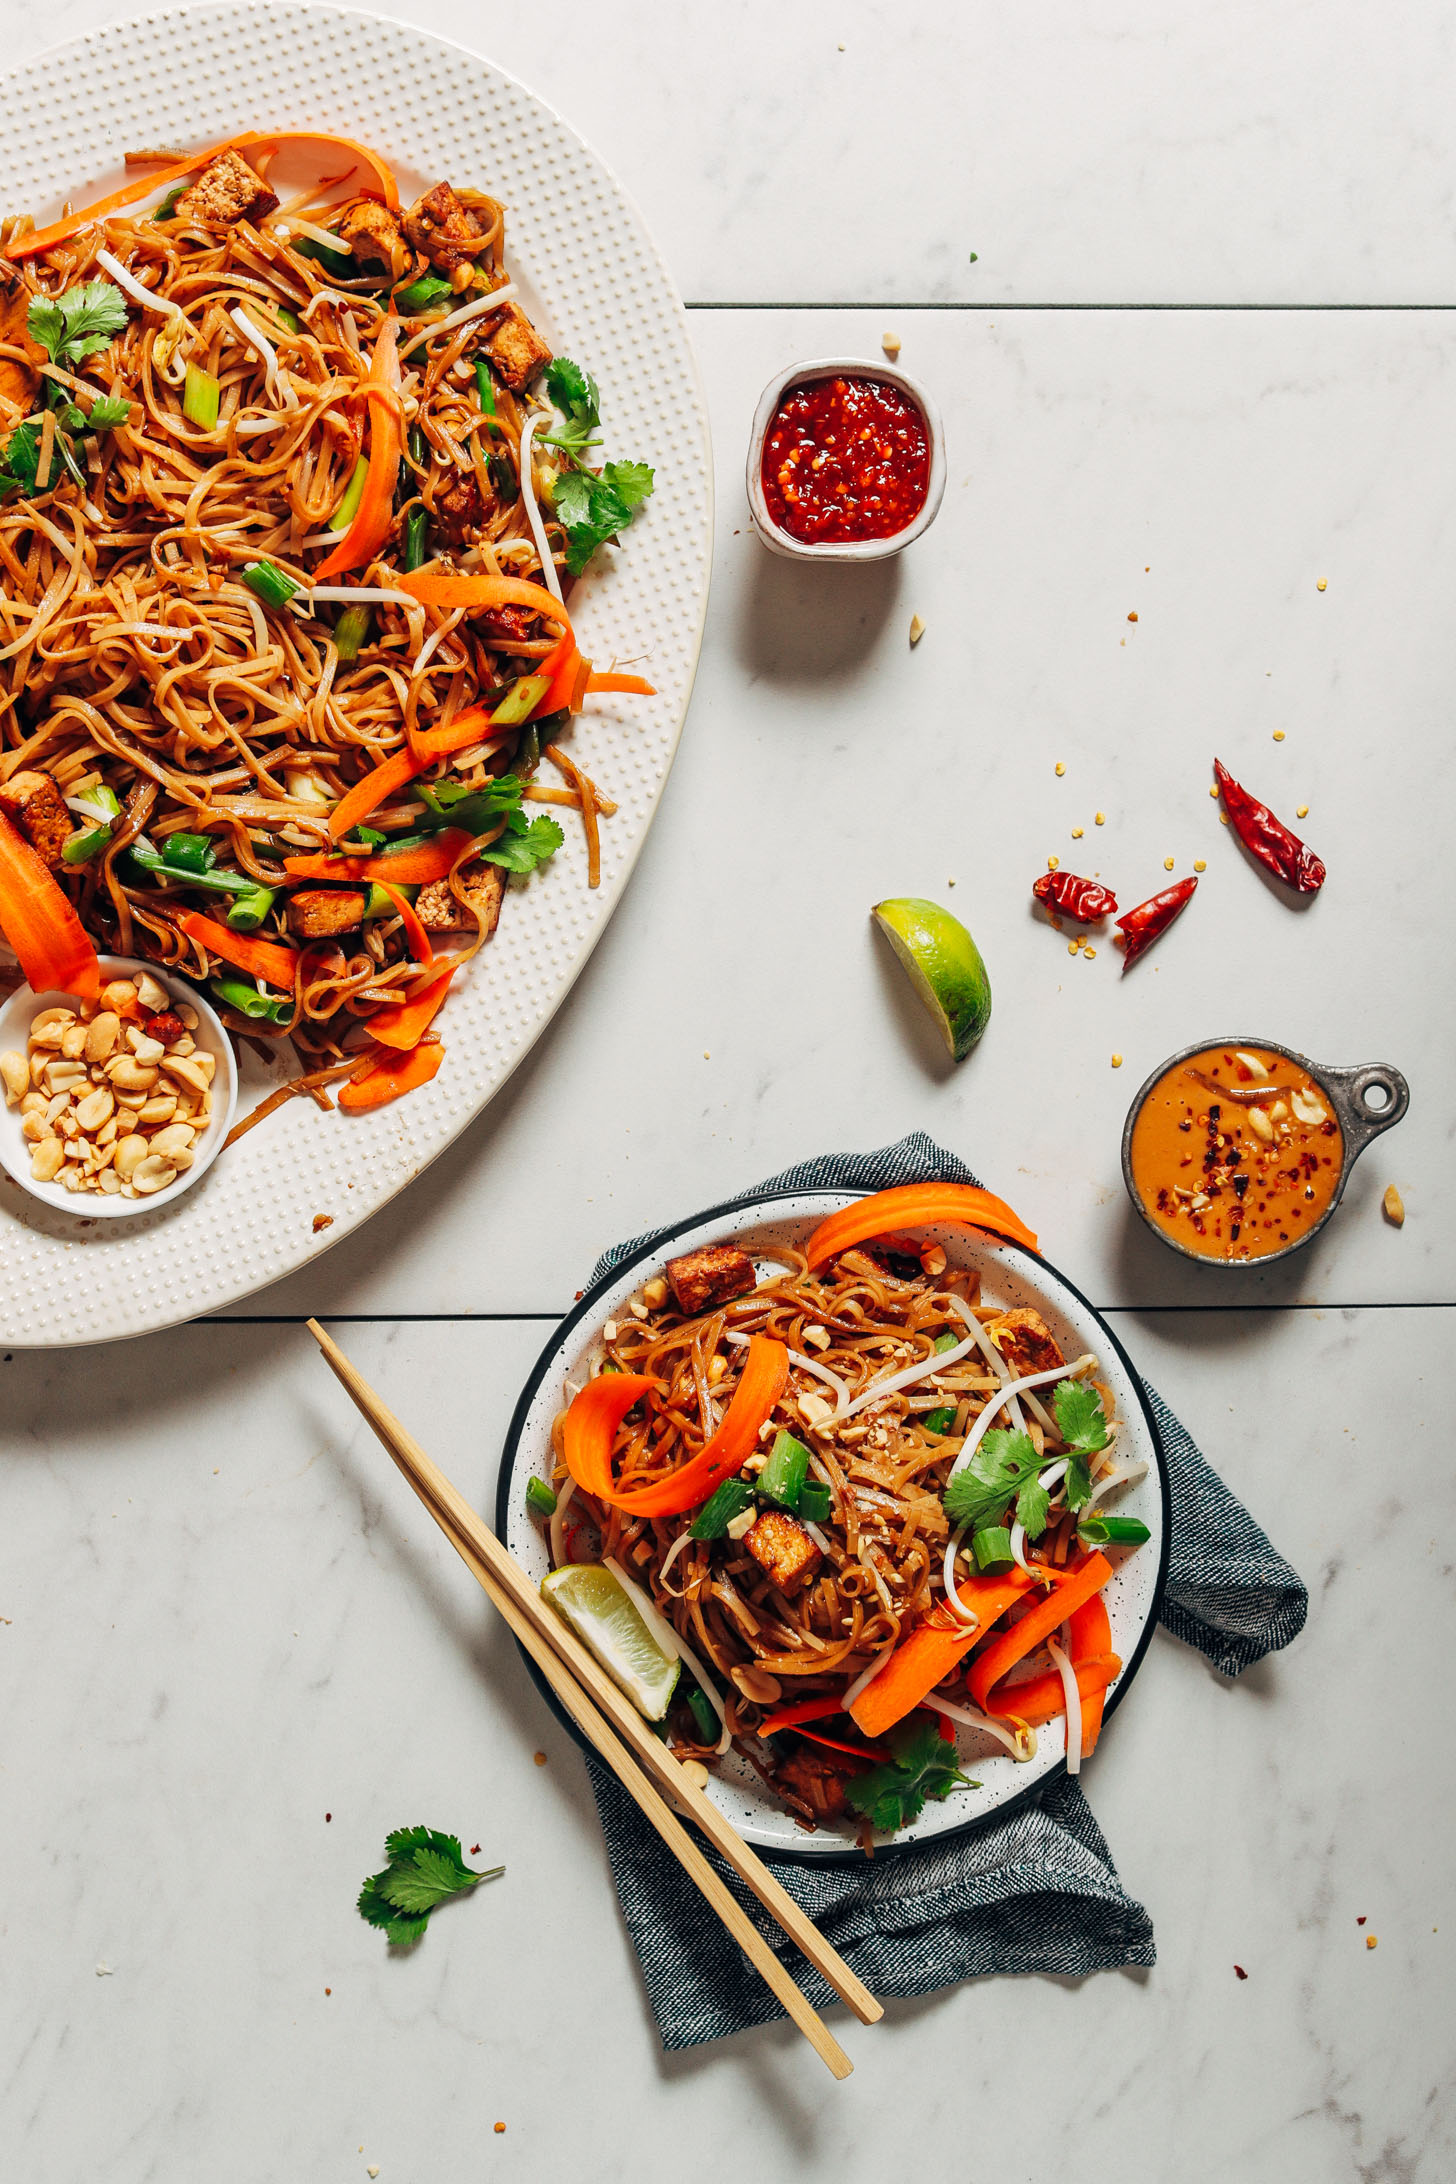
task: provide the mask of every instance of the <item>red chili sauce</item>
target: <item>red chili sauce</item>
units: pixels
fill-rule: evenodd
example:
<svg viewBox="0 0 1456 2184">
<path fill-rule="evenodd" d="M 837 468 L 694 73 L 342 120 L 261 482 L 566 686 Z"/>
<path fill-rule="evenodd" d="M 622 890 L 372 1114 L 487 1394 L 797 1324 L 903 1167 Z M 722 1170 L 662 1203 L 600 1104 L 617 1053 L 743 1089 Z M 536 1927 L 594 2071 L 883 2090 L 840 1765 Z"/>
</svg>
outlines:
<svg viewBox="0 0 1456 2184">
<path fill-rule="evenodd" d="M 854 542 L 889 537 L 909 526 L 924 505 L 929 489 L 930 447 L 925 417 L 913 400 L 892 382 L 863 376 L 836 376 L 787 387 L 764 440 L 761 484 L 770 517 L 791 537 L 809 544 Z"/>
</svg>

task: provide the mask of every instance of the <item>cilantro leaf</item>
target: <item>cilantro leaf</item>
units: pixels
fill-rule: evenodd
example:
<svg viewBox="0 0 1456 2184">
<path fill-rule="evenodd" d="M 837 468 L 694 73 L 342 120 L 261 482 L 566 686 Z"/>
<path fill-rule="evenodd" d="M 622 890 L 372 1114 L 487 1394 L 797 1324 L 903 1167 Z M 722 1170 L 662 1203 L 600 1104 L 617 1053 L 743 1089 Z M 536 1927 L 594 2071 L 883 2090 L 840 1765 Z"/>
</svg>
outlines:
<svg viewBox="0 0 1456 2184">
<path fill-rule="evenodd" d="M 39 458 L 39 428 L 28 423 L 20 425 L 9 439 L 0 457 L 0 490 L 18 489 L 29 492 L 34 490 Z"/>
<path fill-rule="evenodd" d="M 1027 1537 L 1034 1540 L 1040 1538 L 1045 1529 L 1050 1500 L 1050 1493 L 1033 1479 L 1022 1486 L 1016 1499 L 1016 1519 L 1023 1527 Z"/>
<path fill-rule="evenodd" d="M 1107 1446 L 1109 1437 L 1105 1412 L 1098 1390 L 1086 1382 L 1067 1380 L 1057 1384 L 1053 1392 L 1053 1407 L 1062 1439 L 1069 1451 L 1084 1456 L 1098 1452 Z"/>
<path fill-rule="evenodd" d="M 555 480 L 552 491 L 553 510 L 567 534 L 567 567 L 571 574 L 581 574 L 599 546 L 614 539 L 632 522 L 634 513 L 655 489 L 652 466 L 637 461 L 607 462 L 599 474 L 586 467 L 584 455 L 599 444 L 600 396 L 593 378 L 571 359 L 559 356 L 550 361 L 544 373 L 546 388 L 562 419 L 551 434 L 542 436 L 541 444 L 556 448 L 566 459 L 567 466 Z"/>
<path fill-rule="evenodd" d="M 600 424 L 600 393 L 592 376 L 568 357 L 555 357 L 545 367 L 544 377 L 546 388 L 556 408 L 563 413 L 566 421 L 559 436 L 580 445 L 586 445 Z"/>
<path fill-rule="evenodd" d="M 848 1782 L 847 1800 L 881 1832 L 891 1833 L 917 1819 L 928 1799 L 943 1800 L 958 1789 L 979 1787 L 958 1768 L 955 1746 L 941 1737 L 938 1724 L 922 1720 L 901 1725 L 891 1738 L 892 1760 Z"/>
<path fill-rule="evenodd" d="M 629 509 L 634 510 L 652 495 L 654 488 L 654 471 L 650 465 L 640 462 L 609 462 L 604 465 L 602 476 L 605 483 Z"/>
<path fill-rule="evenodd" d="M 128 421 L 132 405 L 123 398 L 102 397 L 93 403 L 89 416 L 73 429 L 98 433 L 114 429 Z"/>
<path fill-rule="evenodd" d="M 1082 1455 L 1074 1453 L 1069 1457 L 1063 1487 L 1066 1502 L 1069 1509 L 1076 1511 L 1085 1505 L 1092 1493 L 1092 1483 L 1089 1466 Z"/>
<path fill-rule="evenodd" d="M 365 1880 L 356 1905 L 362 1918 L 383 1930 L 393 1946 L 410 1946 L 422 1939 L 431 1911 L 450 1896 L 475 1888 L 480 1882 L 497 1877 L 505 1868 L 477 1871 L 466 1866 L 459 1838 L 421 1827 L 393 1831 L 386 1841 L 387 1868 Z"/>
<path fill-rule="evenodd" d="M 528 873 L 549 859 L 563 844 L 565 837 L 558 823 L 544 815 L 526 823 L 522 814 L 517 812 L 510 815 L 507 832 L 479 852 L 482 860 L 494 863 L 511 872 Z"/>
<path fill-rule="evenodd" d="M 109 347 L 113 339 L 126 327 L 127 303 L 120 289 L 110 280 L 96 278 L 68 290 L 58 297 L 36 297 L 28 308 L 26 329 L 56 364 L 77 364 Z"/>
<path fill-rule="evenodd" d="M 952 1525 L 968 1524 L 974 1529 L 999 1516 L 1027 1485 L 1033 1485 L 1042 1462 L 1026 1433 L 995 1429 L 987 1432 L 971 1461 L 951 1478 L 944 1497 L 945 1512 Z"/>
</svg>

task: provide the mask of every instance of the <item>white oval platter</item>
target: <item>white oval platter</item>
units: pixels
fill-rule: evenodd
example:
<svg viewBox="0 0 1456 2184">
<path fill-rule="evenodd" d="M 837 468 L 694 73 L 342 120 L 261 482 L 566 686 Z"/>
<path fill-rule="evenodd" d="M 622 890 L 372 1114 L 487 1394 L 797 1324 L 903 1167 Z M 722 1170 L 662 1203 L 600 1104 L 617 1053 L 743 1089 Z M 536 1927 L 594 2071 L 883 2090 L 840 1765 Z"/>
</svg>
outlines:
<svg viewBox="0 0 1456 2184">
<path fill-rule="evenodd" d="M 954 1265 L 980 1270 L 983 1302 L 1037 1309 L 1069 1359 L 1091 1350 L 1114 1397 L 1121 1428 L 1119 1460 L 1148 1462 L 1148 1473 L 1116 1496 L 1116 1513 L 1141 1518 L 1152 1536 L 1133 1552 L 1112 1550 L 1116 1571 L 1104 1592 L 1115 1651 L 1123 1665 L 1105 1704 L 1109 1724 L 1142 1659 L 1162 1602 L 1169 1543 L 1167 1484 L 1161 1444 L 1135 1369 L 1106 1321 L 1056 1270 L 1031 1253 L 950 1227 L 913 1231 L 939 1240 Z M 586 1294 L 545 1348 L 521 1397 L 504 1450 L 494 1528 L 537 1583 L 550 1567 L 544 1528 L 524 1506 L 530 1476 L 551 1477 L 551 1424 L 565 1404 L 564 1382 L 583 1380 L 599 1350 L 599 1330 L 667 1258 L 710 1242 L 731 1241 L 754 1256 L 762 1274 L 772 1271 L 776 1247 L 802 1245 L 820 1220 L 862 1194 L 840 1190 L 765 1194 L 697 1216 L 656 1238 Z M 918 1821 L 891 1839 L 877 1838 L 877 1852 L 944 1837 L 1008 1812 L 1065 1771 L 1065 1721 L 1040 1728 L 1035 1758 L 1018 1763 L 983 1733 L 963 1727 L 957 1736 L 962 1768 L 979 1787 L 927 1805 Z M 757 1847 L 810 1860 L 856 1856 L 857 1821 L 807 1832 L 773 1799 L 746 1761 L 731 1751 L 710 1778 L 709 1793 L 743 1836 Z"/>
<path fill-rule="evenodd" d="M 223 1306 L 285 1275 L 356 1228 L 442 1152 L 496 1092 L 550 1020 L 604 929 L 644 842 L 682 730 L 701 639 L 711 562 L 712 472 L 706 411 L 679 296 L 635 206 L 596 154 L 541 100 L 487 60 L 423 32 L 364 13 L 278 1 L 164 11 L 77 38 L 0 77 L 0 208 L 46 217 L 119 186 L 128 147 L 205 143 L 246 128 L 317 129 L 361 140 L 384 153 L 410 193 L 443 177 L 490 190 L 507 206 L 507 254 L 527 308 L 558 351 L 576 356 L 601 383 L 606 450 L 653 464 L 657 492 L 610 565 L 578 586 L 571 609 L 586 654 L 631 665 L 658 687 L 654 700 L 592 700 L 570 747 L 620 811 L 603 825 L 602 886 L 589 890 L 579 831 L 542 875 L 510 893 L 497 935 L 458 983 L 440 1023 L 448 1059 L 430 1086 L 370 1116 L 321 1115 L 308 1101 L 293 1102 L 227 1152 L 188 1196 L 133 1224 L 92 1223 L 40 1205 L 5 1178 L 0 1183 L 0 1342 L 15 1347 L 69 1346 L 148 1332 Z M 241 1113 L 277 1084 L 245 1050 Z M 334 1215 L 324 1236 L 312 1232 L 320 1206 Z"/>
</svg>

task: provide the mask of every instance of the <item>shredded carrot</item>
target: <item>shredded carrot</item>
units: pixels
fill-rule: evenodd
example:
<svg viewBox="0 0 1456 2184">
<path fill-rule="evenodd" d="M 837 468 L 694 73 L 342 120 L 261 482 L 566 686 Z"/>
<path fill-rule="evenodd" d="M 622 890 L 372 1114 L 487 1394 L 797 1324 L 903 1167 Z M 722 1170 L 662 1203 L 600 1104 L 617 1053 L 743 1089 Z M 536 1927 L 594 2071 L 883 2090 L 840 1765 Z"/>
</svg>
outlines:
<svg viewBox="0 0 1456 2184">
<path fill-rule="evenodd" d="M 382 762 L 347 791 L 330 815 L 329 828 L 331 838 L 337 841 L 350 832 L 397 789 L 408 783 L 421 769 L 421 765 L 409 750 L 401 750 Z"/>
<path fill-rule="evenodd" d="M 871 1763 L 881 1762 L 890 1756 L 887 1748 L 879 1745 L 851 1745 L 806 1728 L 801 1728 L 798 1733 L 807 1740 L 834 1750 Z"/>
<path fill-rule="evenodd" d="M 201 947 L 274 987 L 290 993 L 294 990 L 298 957 L 296 951 L 272 942 L 234 932 L 228 927 L 193 911 L 180 911 L 176 921 L 183 931 Z"/>
<path fill-rule="evenodd" d="M 590 673 L 587 681 L 585 695 L 613 692 L 649 696 L 657 695 L 655 687 L 640 677 L 614 673 Z"/>
<path fill-rule="evenodd" d="M 412 746 L 424 763 L 465 749 L 469 744 L 488 738 L 494 724 L 489 710 L 482 706 L 473 706 L 462 711 L 446 726 L 416 733 Z"/>
<path fill-rule="evenodd" d="M 600 885 L 600 840 L 594 784 L 555 744 L 547 745 L 542 755 L 550 760 L 580 797 L 588 854 L 588 881 L 591 889 Z"/>
<path fill-rule="evenodd" d="M 392 584 L 414 596 L 421 604 L 447 612 L 459 608 L 477 612 L 508 604 L 523 606 L 553 621 L 568 637 L 573 629 L 564 606 L 544 587 L 523 579 L 481 574 L 455 574 L 428 568 L 392 578 Z"/>
<path fill-rule="evenodd" d="M 263 157 L 252 162 L 262 175 L 267 163 L 286 146 L 306 142 L 331 145 L 351 154 L 351 168 L 362 167 L 371 173 L 381 197 L 391 210 L 398 210 L 399 196 L 393 174 L 377 154 L 349 139 L 312 131 L 288 132 L 244 132 L 169 163 L 41 229 L 23 235 L 7 245 L 4 255 L 16 262 L 41 255 L 83 230 L 202 170 L 226 150 L 253 151 Z"/>
<path fill-rule="evenodd" d="M 393 852 L 386 848 L 370 854 L 348 855 L 307 854 L 284 859 L 284 869 L 290 879 L 336 880 L 352 884 L 375 881 L 406 885 L 426 885 L 447 877 L 469 847 L 472 837 L 461 829 L 447 829 L 416 847 Z"/>
<path fill-rule="evenodd" d="M 857 1200 L 821 1223 L 808 1240 L 807 1259 L 810 1271 L 854 1244 L 902 1229 L 947 1222 L 989 1232 L 1036 1250 L 1037 1239 L 1002 1200 L 978 1186 L 931 1182 L 890 1188 Z"/>
<path fill-rule="evenodd" d="M 428 933 L 420 921 L 409 898 L 386 880 L 378 883 L 395 903 L 401 918 L 407 943 L 415 960 L 428 965 L 433 959 L 433 948 Z"/>
<path fill-rule="evenodd" d="M 600 1374 L 586 1384 L 569 1407 L 563 1427 L 563 1450 L 568 1470 L 584 1490 L 633 1514 L 654 1517 L 681 1513 L 706 1501 L 723 1481 L 742 1466 L 787 1382 L 789 1359 L 785 1345 L 767 1336 L 751 1336 L 741 1376 L 720 1426 L 697 1453 L 665 1478 L 624 1493 L 611 1474 L 611 1445 L 617 1426 L 639 1396 L 655 1383 L 640 1376 Z"/>
<path fill-rule="evenodd" d="M 338 1096 L 339 1108 L 352 1112 L 370 1111 L 428 1083 L 437 1073 L 444 1059 L 445 1048 L 438 1040 L 418 1044 L 403 1055 L 386 1048 L 379 1048 L 370 1056 L 370 1066 L 342 1088 Z"/>
<path fill-rule="evenodd" d="M 368 564 L 380 550 L 393 524 L 393 502 L 403 449 L 400 403 L 401 374 L 397 348 L 399 320 L 387 318 L 378 336 L 365 389 L 370 419 L 368 470 L 358 507 L 345 536 L 315 572 L 314 582 L 330 582 L 339 575 Z"/>
<path fill-rule="evenodd" d="M 918 1706 L 949 1675 L 970 1648 L 983 1638 L 1000 1615 L 1026 1592 L 1032 1581 L 1017 1567 L 1005 1575 L 982 1576 L 965 1581 L 958 1587 L 963 1602 L 977 1617 L 973 1624 L 922 1623 L 903 1641 L 849 1709 L 855 1723 L 866 1736 L 879 1737 Z"/>
<path fill-rule="evenodd" d="M 836 1697 L 825 1697 L 800 1702 L 776 1709 L 761 1720 L 757 1734 L 768 1736 L 801 1723 L 822 1718 L 843 1711 L 842 1700 Z"/>
<path fill-rule="evenodd" d="M 1003 1683 L 992 1689 L 985 1710 L 993 1718 L 1019 1720 L 1034 1728 L 1066 1712 L 1066 1690 L 1059 1672 L 1052 1670 L 1014 1684 Z M 1093 1655 L 1075 1664 L 1078 1689 L 1083 1701 L 1084 1757 L 1089 1749 L 1085 1741 L 1088 1705 L 1095 1699 L 1100 1722 L 1101 1700 L 1108 1685 L 1120 1671 L 1122 1663 L 1115 1654 Z"/>
<path fill-rule="evenodd" d="M 97 953 L 69 899 L 40 856 L 4 813 L 0 813 L 0 926 L 34 993 L 59 990 L 83 999 L 95 998 L 101 988 Z"/>
<path fill-rule="evenodd" d="M 418 1044 L 444 1000 L 454 974 L 453 966 L 411 998 L 379 1008 L 367 1021 L 368 1034 L 377 1042 L 406 1052 Z"/>
<path fill-rule="evenodd" d="M 1034 1605 L 1023 1618 L 993 1639 L 972 1663 L 968 1684 L 974 1704 L 984 1711 L 992 1711 L 987 1702 L 993 1688 L 1011 1668 L 1055 1632 L 1082 1602 L 1100 1590 L 1113 1573 L 1110 1562 L 1095 1550 L 1061 1576 L 1050 1595 Z"/>
</svg>

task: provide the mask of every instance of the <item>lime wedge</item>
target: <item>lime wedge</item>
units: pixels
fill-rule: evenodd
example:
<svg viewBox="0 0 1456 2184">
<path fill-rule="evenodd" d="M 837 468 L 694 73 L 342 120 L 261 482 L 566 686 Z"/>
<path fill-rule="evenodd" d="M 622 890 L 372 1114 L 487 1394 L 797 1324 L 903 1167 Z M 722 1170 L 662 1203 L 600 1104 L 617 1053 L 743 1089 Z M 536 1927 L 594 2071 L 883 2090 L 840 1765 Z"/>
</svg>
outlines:
<svg viewBox="0 0 1456 2184">
<path fill-rule="evenodd" d="M 985 1030 L 991 1015 L 991 989 L 985 965 L 971 934 L 951 913 L 929 900 L 901 897 L 879 903 L 872 912 L 908 972 L 920 996 L 938 1024 L 952 1057 L 959 1061 L 976 1045 Z"/>
<path fill-rule="evenodd" d="M 572 1564 L 550 1573 L 541 1583 L 542 1594 L 580 1636 L 606 1670 L 649 1721 L 663 1719 L 680 1673 L 680 1661 L 662 1650 L 636 1606 L 610 1570 L 598 1565 Z"/>
</svg>

